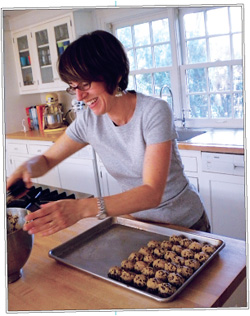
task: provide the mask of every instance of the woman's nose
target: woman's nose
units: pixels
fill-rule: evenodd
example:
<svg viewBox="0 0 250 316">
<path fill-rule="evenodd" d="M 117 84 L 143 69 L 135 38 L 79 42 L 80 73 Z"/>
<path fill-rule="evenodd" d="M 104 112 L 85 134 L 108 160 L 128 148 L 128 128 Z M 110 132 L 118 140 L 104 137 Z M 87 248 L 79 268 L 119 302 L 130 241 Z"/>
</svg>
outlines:
<svg viewBox="0 0 250 316">
<path fill-rule="evenodd" d="M 86 91 L 83 91 L 79 89 L 74 90 L 76 91 L 76 95 L 77 101 L 81 101 L 85 98 L 87 94 Z"/>
</svg>

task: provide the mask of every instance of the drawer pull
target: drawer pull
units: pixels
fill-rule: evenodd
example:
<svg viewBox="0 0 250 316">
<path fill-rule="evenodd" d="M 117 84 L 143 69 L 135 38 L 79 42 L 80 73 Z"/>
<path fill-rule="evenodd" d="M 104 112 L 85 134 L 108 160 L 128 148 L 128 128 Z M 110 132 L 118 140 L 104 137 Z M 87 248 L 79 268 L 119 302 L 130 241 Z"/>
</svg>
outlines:
<svg viewBox="0 0 250 316">
<path fill-rule="evenodd" d="M 234 169 L 239 168 L 243 168 L 244 170 L 244 165 L 235 165 L 234 163 L 233 167 Z"/>
</svg>

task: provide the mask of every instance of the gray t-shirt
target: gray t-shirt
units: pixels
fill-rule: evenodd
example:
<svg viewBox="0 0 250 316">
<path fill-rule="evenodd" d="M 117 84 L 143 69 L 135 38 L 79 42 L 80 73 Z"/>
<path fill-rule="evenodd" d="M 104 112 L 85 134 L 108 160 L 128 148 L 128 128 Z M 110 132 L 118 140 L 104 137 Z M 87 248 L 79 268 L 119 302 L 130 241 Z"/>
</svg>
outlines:
<svg viewBox="0 0 250 316">
<path fill-rule="evenodd" d="M 168 104 L 164 100 L 144 95 L 140 93 L 136 93 L 137 97 L 136 106 L 134 113 L 131 119 L 127 124 L 120 126 L 115 126 L 107 114 L 96 116 L 88 107 L 86 110 L 79 112 L 75 120 L 68 128 L 66 132 L 69 137 L 78 142 L 90 144 L 99 156 L 108 172 L 118 181 L 123 191 L 126 191 L 143 184 L 142 176 L 144 156 L 147 145 L 159 143 L 172 140 L 172 153 L 169 173 L 161 203 L 157 208 L 138 212 L 131 214 L 135 217 L 147 220 L 176 224 L 188 227 L 192 226 L 201 216 L 203 212 L 203 206 L 197 193 L 190 184 L 183 171 L 183 167 L 176 142 L 177 135 L 174 124 L 172 112 Z"/>
</svg>

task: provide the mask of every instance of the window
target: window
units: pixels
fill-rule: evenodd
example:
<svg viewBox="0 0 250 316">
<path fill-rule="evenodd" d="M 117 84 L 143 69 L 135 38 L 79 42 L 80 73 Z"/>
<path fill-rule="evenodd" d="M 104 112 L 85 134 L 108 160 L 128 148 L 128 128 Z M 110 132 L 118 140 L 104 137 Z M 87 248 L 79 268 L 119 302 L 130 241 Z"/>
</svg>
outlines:
<svg viewBox="0 0 250 316">
<path fill-rule="evenodd" d="M 198 12 L 188 12 L 186 9 L 182 14 L 182 40 L 184 65 L 182 67 L 182 72 L 184 91 L 184 103 L 187 109 L 190 109 L 190 118 L 196 118 L 219 119 L 243 119 L 243 77 L 242 54 L 242 46 L 241 7 L 223 7 L 221 8 L 209 9 Z M 220 21 L 219 25 L 215 21 Z"/>
<path fill-rule="evenodd" d="M 171 70 L 173 67 L 172 55 L 170 38 L 169 21 L 168 17 L 138 24 L 134 24 L 116 29 L 116 35 L 123 44 L 126 49 L 130 64 L 130 72 L 128 89 L 135 89 L 138 91 L 146 94 L 160 96 L 160 90 L 164 84 L 171 87 Z M 165 96 L 171 104 L 172 101 L 170 96 Z"/>
<path fill-rule="evenodd" d="M 185 112 L 187 125 L 197 126 L 220 127 L 223 121 L 223 127 L 243 127 L 243 66 L 242 59 L 243 55 L 242 48 L 242 6 L 236 6 L 163 8 L 150 14 L 150 10 L 145 9 L 134 15 L 135 9 L 127 10 L 127 16 L 121 14 L 120 21 L 116 20 L 112 25 L 114 33 L 123 44 L 126 49 L 130 63 L 129 89 L 135 89 L 140 92 L 159 97 L 161 88 L 166 85 L 171 88 L 173 97 L 173 104 L 171 94 L 166 88 L 163 92 L 163 96 L 174 108 L 175 118 L 180 118 L 183 112 Z"/>
</svg>

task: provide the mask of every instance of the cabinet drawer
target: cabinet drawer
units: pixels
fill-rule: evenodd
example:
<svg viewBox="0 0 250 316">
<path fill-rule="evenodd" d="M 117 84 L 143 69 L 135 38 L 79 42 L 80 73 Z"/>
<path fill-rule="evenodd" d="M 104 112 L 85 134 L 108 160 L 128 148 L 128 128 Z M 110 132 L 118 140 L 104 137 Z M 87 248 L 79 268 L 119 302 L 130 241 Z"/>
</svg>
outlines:
<svg viewBox="0 0 250 316">
<path fill-rule="evenodd" d="M 195 157 L 189 157 L 183 156 L 181 157 L 182 161 L 182 162 L 184 166 L 184 170 L 190 172 L 197 172 L 198 170 L 197 158 Z"/>
<path fill-rule="evenodd" d="M 43 153 L 49 149 L 51 147 L 48 145 L 28 145 L 28 150 L 29 154 L 34 155 L 39 155 Z"/>
<path fill-rule="evenodd" d="M 9 153 L 28 154 L 28 152 L 26 144 L 16 143 L 9 143 L 7 146 L 7 150 Z"/>
<path fill-rule="evenodd" d="M 217 173 L 222 173 L 231 175 L 235 175 L 244 176 L 244 155 L 221 154 L 215 153 L 208 153 L 204 152 L 203 154 L 202 152 L 202 170 L 206 172 Z"/>
</svg>

